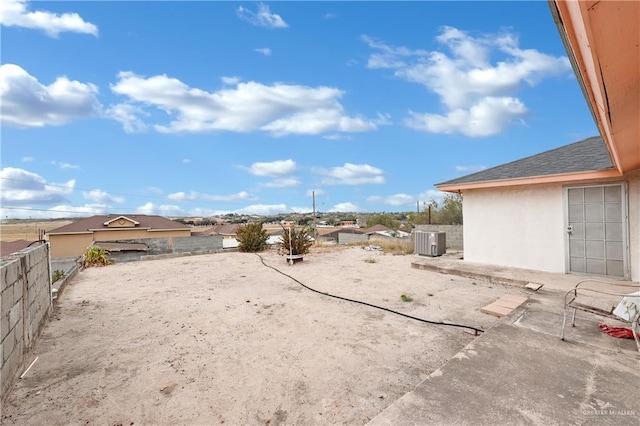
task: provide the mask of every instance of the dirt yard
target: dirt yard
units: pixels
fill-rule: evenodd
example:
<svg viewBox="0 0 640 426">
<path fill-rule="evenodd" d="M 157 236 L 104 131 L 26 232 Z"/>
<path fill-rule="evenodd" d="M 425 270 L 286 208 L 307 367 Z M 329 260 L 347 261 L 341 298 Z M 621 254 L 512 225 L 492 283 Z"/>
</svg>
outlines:
<svg viewBox="0 0 640 426">
<path fill-rule="evenodd" d="M 256 254 L 224 253 L 113 265 L 85 270 L 67 287 L 31 358 L 40 357 L 3 404 L 2 424 L 125 424 L 363 424 L 411 389 L 475 338 L 459 328 L 430 325 L 369 307 L 330 298 L 305 289 L 291 279 L 264 266 Z M 429 320 L 455 322 L 487 329 L 498 320 L 478 310 L 504 294 L 525 294 L 519 289 L 409 268 L 413 256 L 395 256 L 356 248 L 319 251 L 306 256 L 304 262 L 291 267 L 273 251 L 262 254 L 267 263 L 320 291 L 365 301 Z M 401 301 L 401 294 L 409 295 L 412 301 Z"/>
</svg>

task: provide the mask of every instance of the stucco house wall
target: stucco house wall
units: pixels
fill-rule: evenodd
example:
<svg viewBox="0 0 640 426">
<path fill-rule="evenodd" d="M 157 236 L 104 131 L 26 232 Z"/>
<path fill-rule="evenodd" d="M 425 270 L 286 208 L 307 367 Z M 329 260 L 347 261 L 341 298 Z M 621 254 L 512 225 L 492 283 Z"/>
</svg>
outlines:
<svg viewBox="0 0 640 426">
<path fill-rule="evenodd" d="M 541 270 L 551 272 L 565 272 L 563 200 L 561 183 L 537 186 L 477 189 L 465 191 L 463 197 L 463 214 L 464 258 L 468 261 L 495 264 L 506 266 Z"/>
<path fill-rule="evenodd" d="M 51 257 L 60 257 L 79 256 L 83 254 L 85 249 L 95 241 L 133 240 L 137 239 L 152 238 L 188 237 L 191 235 L 190 230 L 171 230 L 159 231 L 140 229 L 112 229 L 98 230 L 91 233 L 56 235 L 49 235 L 49 241 L 52 248 Z"/>
<path fill-rule="evenodd" d="M 55 235 L 48 235 L 48 239 L 51 246 L 51 257 L 64 257 L 77 256 L 81 255 L 86 247 L 90 246 L 93 240 L 93 233 L 83 233 L 81 234 Z"/>
<path fill-rule="evenodd" d="M 565 213 L 566 209 L 563 196 L 565 184 L 549 184 L 465 190 L 463 199 L 464 239 L 464 256 L 467 261 L 561 273 L 567 272 L 565 253 Z M 595 182 L 572 183 L 571 185 L 603 184 L 623 181 L 627 181 L 628 203 L 628 231 L 630 280 L 640 282 L 640 170 L 626 174 L 622 179 L 612 179 Z"/>
</svg>

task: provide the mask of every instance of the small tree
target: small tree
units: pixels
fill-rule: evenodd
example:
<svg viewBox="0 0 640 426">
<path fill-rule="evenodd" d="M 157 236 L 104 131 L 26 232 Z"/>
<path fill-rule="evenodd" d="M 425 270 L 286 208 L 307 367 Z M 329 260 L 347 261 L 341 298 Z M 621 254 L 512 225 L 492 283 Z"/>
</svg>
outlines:
<svg viewBox="0 0 640 426">
<path fill-rule="evenodd" d="M 303 255 L 309 252 L 309 250 L 313 243 L 310 236 L 308 228 L 301 228 L 297 231 L 294 226 L 286 227 L 282 226 L 283 232 L 281 239 L 278 244 L 278 252 L 282 255 Z"/>
<path fill-rule="evenodd" d="M 445 194 L 442 202 L 442 206 L 438 209 L 437 216 L 438 223 L 441 224 L 460 225 L 463 223 L 462 204 L 462 195 L 458 194 Z"/>
<path fill-rule="evenodd" d="M 268 236 L 267 232 L 263 227 L 262 221 L 256 223 L 252 223 L 239 227 L 236 232 L 236 238 L 239 243 L 238 249 L 242 252 L 260 252 L 266 249 Z"/>
<path fill-rule="evenodd" d="M 381 214 L 376 214 L 369 216 L 366 222 L 366 225 L 368 228 L 378 224 L 382 225 L 390 229 L 394 230 L 398 230 L 400 226 L 400 222 L 390 214 L 383 213 Z"/>
</svg>

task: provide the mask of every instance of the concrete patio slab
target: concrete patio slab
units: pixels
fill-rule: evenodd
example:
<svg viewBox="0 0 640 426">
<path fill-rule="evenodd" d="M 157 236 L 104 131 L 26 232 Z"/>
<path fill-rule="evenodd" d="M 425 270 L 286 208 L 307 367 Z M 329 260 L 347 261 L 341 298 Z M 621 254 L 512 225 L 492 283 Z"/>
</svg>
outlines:
<svg viewBox="0 0 640 426">
<path fill-rule="evenodd" d="M 503 318 L 500 323 L 488 330 L 410 392 L 399 399 L 372 420 L 370 425 L 496 425 L 500 424 L 583 425 L 601 424 L 640 425 L 640 399 L 637 394 L 640 377 L 640 356 L 633 340 L 612 338 L 599 330 L 598 323 L 602 321 L 612 325 L 615 321 L 584 312 L 577 312 L 576 327 L 567 327 L 565 342 L 560 339 L 563 316 L 563 294 L 586 277 L 491 266 L 460 261 L 458 257 L 415 258 L 411 267 L 521 287 L 533 281 L 544 286 L 540 291 L 532 293 L 528 301 Z"/>
<path fill-rule="evenodd" d="M 605 348 L 573 340 L 565 343 L 556 336 L 504 321 L 497 325 L 470 344 L 443 367 L 435 371 L 414 390 L 401 398 L 372 420 L 370 425 L 422 425 L 427 424 L 452 425 L 542 424 L 546 425 L 567 424 L 601 424 L 640 425 L 640 402 L 637 392 L 640 375 L 640 357 L 633 349 L 633 344 L 624 349 Z"/>
</svg>

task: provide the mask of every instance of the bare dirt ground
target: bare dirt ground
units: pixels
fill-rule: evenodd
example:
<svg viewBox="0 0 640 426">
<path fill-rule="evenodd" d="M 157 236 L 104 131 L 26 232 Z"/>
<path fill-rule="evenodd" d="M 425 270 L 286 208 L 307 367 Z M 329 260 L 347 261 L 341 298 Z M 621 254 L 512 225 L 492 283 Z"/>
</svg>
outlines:
<svg viewBox="0 0 640 426">
<path fill-rule="evenodd" d="M 39 359 L 4 401 L 2 424 L 271 424 L 363 424 L 415 386 L 475 338 L 458 328 L 430 325 L 369 307 L 330 298 L 307 290 L 289 278 L 264 266 L 255 254 L 225 253 L 122 264 L 84 270 L 68 285 L 31 356 Z M 356 248 L 324 250 L 305 256 L 304 262 L 291 267 L 273 251 L 263 253 L 266 262 L 318 290 L 379 305 L 425 319 L 461 323 L 486 329 L 499 320 L 478 310 L 504 294 L 525 294 L 521 289 L 411 269 L 412 256 L 395 256 Z M 401 294 L 410 295 L 414 301 L 402 302 Z"/>
</svg>

